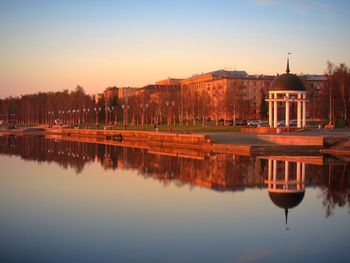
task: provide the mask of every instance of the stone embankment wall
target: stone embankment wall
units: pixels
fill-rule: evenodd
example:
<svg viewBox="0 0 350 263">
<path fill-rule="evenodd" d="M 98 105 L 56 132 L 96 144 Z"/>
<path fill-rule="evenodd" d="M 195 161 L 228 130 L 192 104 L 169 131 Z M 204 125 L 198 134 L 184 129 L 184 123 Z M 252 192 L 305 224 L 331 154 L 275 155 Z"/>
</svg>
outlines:
<svg viewBox="0 0 350 263">
<path fill-rule="evenodd" d="M 191 145 L 195 146 L 208 145 L 212 145 L 212 140 L 207 135 L 181 134 L 174 133 L 152 132 L 138 131 L 116 130 L 102 130 L 80 129 L 48 129 L 46 134 L 57 134 L 65 136 L 90 137 L 101 138 L 116 137 L 121 136 L 123 141 L 128 140 L 146 141 L 149 143 L 164 144 Z"/>
</svg>

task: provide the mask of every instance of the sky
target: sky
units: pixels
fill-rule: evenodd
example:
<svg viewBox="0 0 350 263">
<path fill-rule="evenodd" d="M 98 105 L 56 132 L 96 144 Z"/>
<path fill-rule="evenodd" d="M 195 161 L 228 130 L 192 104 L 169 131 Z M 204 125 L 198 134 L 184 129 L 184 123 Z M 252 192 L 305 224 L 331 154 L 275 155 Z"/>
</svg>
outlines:
<svg viewBox="0 0 350 263">
<path fill-rule="evenodd" d="M 291 73 L 320 74 L 325 72 L 327 60 L 350 65 L 350 1 L 324 0 L 320 1 L 302 0 L 159 0 L 92 0 L 0 0 L 0 98 L 44 91 L 73 90 L 79 84 L 90 94 L 100 92 L 108 86 L 123 86 L 140 87 L 168 77 L 187 78 L 194 74 L 221 69 L 244 70 L 251 74 L 277 74 L 285 71 L 287 53 L 291 52 Z"/>
</svg>

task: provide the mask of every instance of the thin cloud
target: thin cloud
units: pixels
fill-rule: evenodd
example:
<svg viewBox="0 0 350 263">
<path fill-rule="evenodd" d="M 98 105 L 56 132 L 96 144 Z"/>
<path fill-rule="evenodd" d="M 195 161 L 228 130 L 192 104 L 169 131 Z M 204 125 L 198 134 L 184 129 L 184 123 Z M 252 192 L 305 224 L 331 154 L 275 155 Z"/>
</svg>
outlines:
<svg viewBox="0 0 350 263">
<path fill-rule="evenodd" d="M 320 13 L 326 16 L 329 16 L 336 13 L 340 13 L 341 11 L 336 8 L 332 5 L 323 1 L 313 1 L 301 0 L 297 1 L 285 0 L 252 0 L 253 3 L 257 5 L 277 5 L 283 8 L 289 9 L 301 15 L 305 15 L 311 13 Z"/>
<path fill-rule="evenodd" d="M 253 0 L 253 2 L 259 5 L 267 5 L 276 4 L 281 1 L 277 0 Z"/>
</svg>

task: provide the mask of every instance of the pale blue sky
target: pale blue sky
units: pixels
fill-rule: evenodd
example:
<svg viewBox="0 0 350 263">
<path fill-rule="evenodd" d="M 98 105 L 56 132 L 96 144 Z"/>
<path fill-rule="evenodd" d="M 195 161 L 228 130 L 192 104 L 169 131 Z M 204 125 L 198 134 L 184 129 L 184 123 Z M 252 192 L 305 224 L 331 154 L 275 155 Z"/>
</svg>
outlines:
<svg viewBox="0 0 350 263">
<path fill-rule="evenodd" d="M 350 65 L 350 1 L 320 1 L 256 0 L 246 1 L 224 0 L 202 0 L 144 1 L 136 0 L 114 1 L 60 1 L 0 0 L 0 97 L 47 90 L 74 89 L 75 85 L 80 84 L 90 93 L 98 92 L 111 85 L 126 86 L 140 86 L 169 77 L 187 77 L 193 74 L 224 68 L 244 70 L 251 74 L 276 74 L 284 71 L 287 52 L 292 52 L 291 61 L 291 70 L 295 73 L 313 73 L 320 74 L 324 72 L 327 59 L 336 63 L 344 62 Z"/>
</svg>

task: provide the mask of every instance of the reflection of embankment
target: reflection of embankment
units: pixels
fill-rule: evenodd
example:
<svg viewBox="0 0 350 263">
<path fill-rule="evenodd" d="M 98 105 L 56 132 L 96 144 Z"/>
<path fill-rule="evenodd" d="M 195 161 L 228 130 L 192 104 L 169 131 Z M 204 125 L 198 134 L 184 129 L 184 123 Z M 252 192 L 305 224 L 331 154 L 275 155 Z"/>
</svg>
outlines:
<svg viewBox="0 0 350 263">
<path fill-rule="evenodd" d="M 137 169 L 142 176 L 154 178 L 166 184 L 173 182 L 179 185 L 201 186 L 219 191 L 237 191 L 249 188 L 266 188 L 267 186 L 264 182 L 268 179 L 269 159 L 274 159 L 283 164 L 275 169 L 278 173 L 285 174 L 283 163 L 289 161 L 289 178 L 295 177 L 295 162 L 305 163 L 305 186 L 321 186 L 323 202 L 330 214 L 334 207 L 338 205 L 350 205 L 350 187 L 349 164 L 344 162 L 331 159 L 325 159 L 321 156 L 309 156 L 305 157 L 291 156 L 275 156 L 259 158 L 229 154 L 213 154 L 192 149 L 164 147 L 148 145 L 130 145 L 130 147 L 123 147 L 104 144 L 98 144 L 98 141 L 87 143 L 71 138 L 67 140 L 30 136 L 1 136 L 0 141 L 0 154 L 19 156 L 23 159 L 41 162 L 55 162 L 64 168 L 73 167 L 78 174 L 83 170 L 85 165 L 91 162 L 98 162 L 106 169 Z"/>
</svg>

